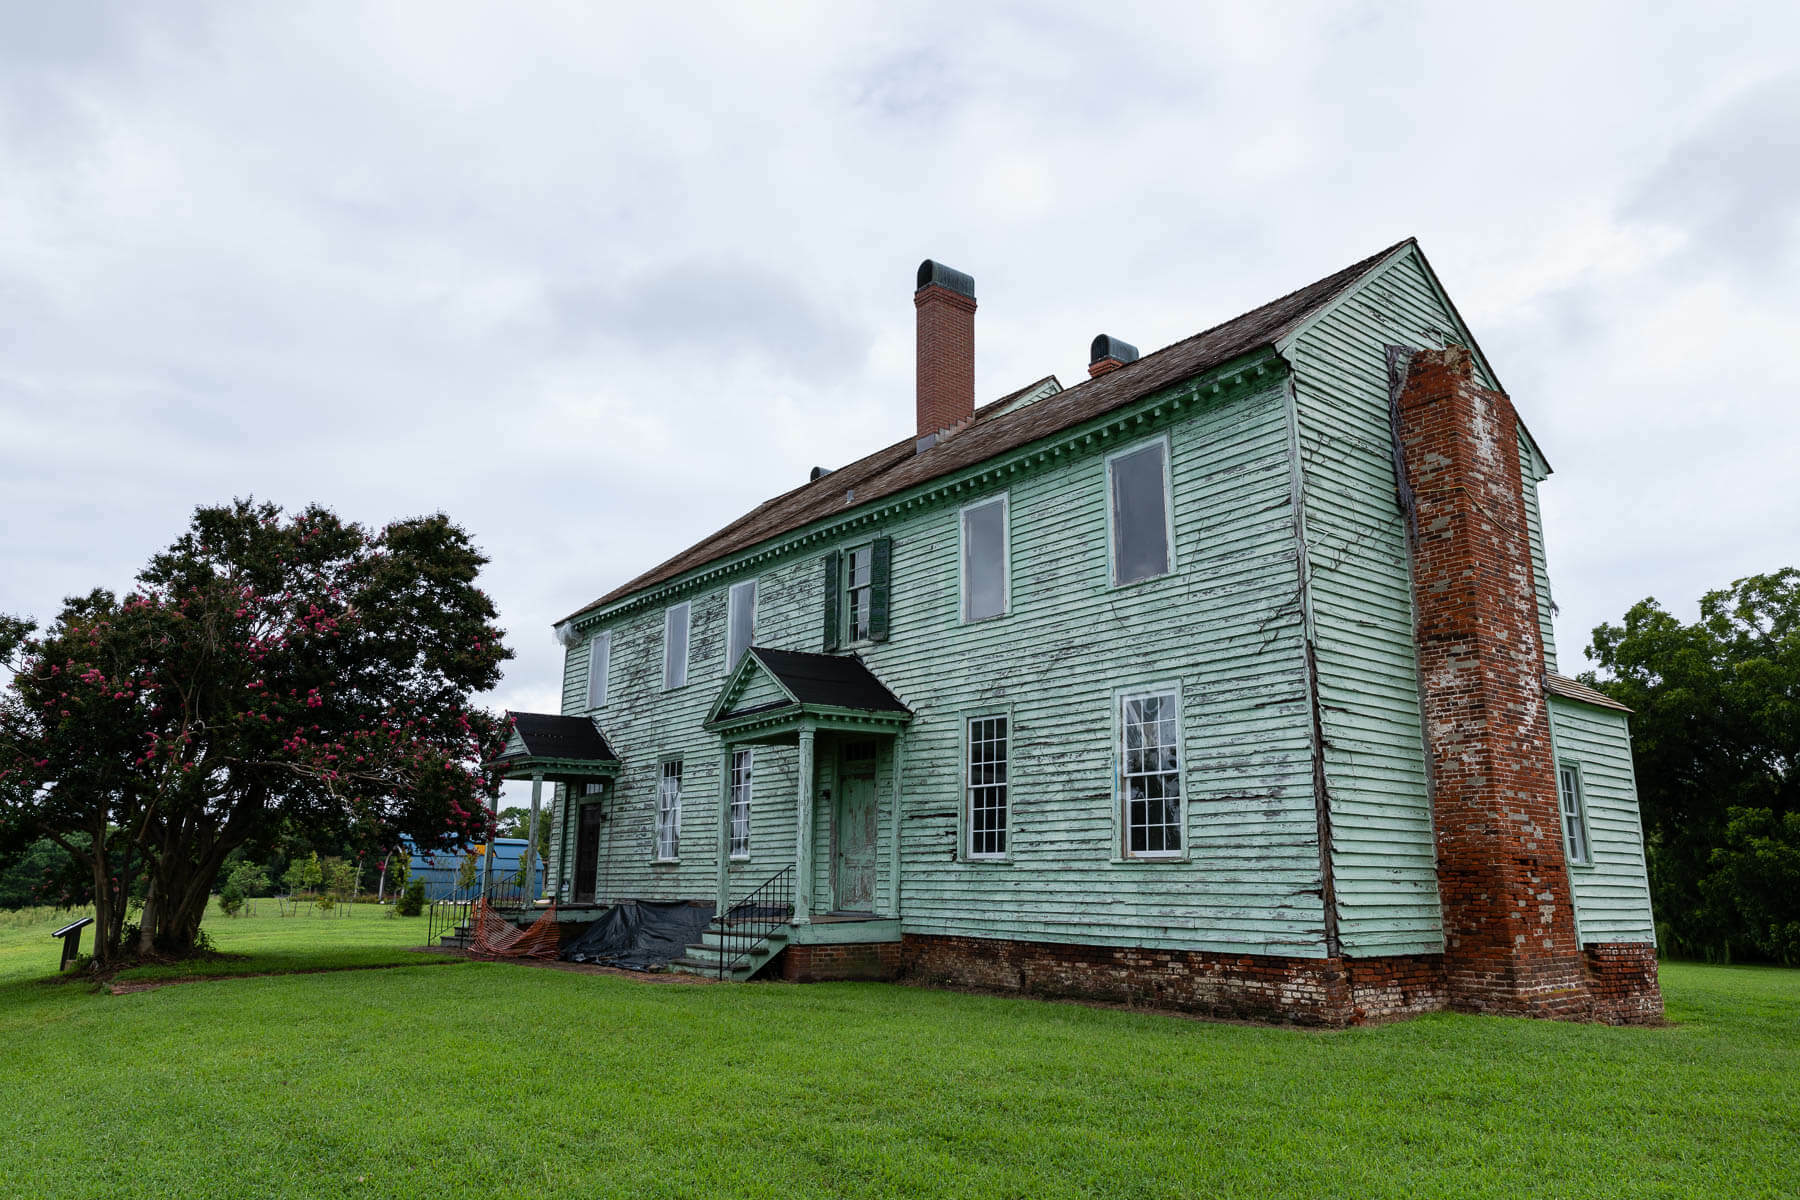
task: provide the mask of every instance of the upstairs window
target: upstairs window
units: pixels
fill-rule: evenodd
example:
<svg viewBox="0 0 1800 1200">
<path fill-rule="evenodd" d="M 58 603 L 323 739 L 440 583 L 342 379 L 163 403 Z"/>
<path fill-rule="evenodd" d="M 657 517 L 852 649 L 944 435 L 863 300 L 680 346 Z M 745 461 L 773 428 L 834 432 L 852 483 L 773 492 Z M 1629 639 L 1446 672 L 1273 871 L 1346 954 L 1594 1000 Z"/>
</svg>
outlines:
<svg viewBox="0 0 1800 1200">
<path fill-rule="evenodd" d="M 1002 715 L 970 718 L 966 730 L 967 752 L 965 790 L 968 839 L 967 853 L 970 858 L 996 858 L 1005 856 L 1007 848 L 1009 744 L 1007 716 Z"/>
<path fill-rule="evenodd" d="M 741 749 L 733 752 L 731 764 L 730 799 L 730 838 L 729 853 L 732 858 L 748 858 L 750 851 L 750 822 L 753 749 Z"/>
<path fill-rule="evenodd" d="M 1571 865 L 1588 865 L 1591 861 L 1591 850 L 1585 819 L 1580 772 L 1576 765 L 1562 762 L 1558 767 L 1560 804 L 1567 859 Z"/>
<path fill-rule="evenodd" d="M 877 538 L 869 543 L 844 551 L 831 551 L 822 558 L 824 614 L 823 649 L 829 653 L 849 644 L 886 641 L 888 637 L 892 538 Z"/>
<path fill-rule="evenodd" d="M 658 805 L 656 825 L 655 858 L 660 861 L 671 861 L 679 858 L 679 829 L 680 821 L 682 764 L 680 760 L 668 760 L 661 763 L 661 775 L 658 793 Z"/>
<path fill-rule="evenodd" d="M 672 689 L 684 685 L 687 681 L 688 666 L 690 605 L 687 601 L 668 608 L 665 613 L 665 638 L 663 676 L 664 689 Z"/>
<path fill-rule="evenodd" d="M 1106 459 L 1109 496 L 1109 518 L 1112 584 L 1122 585 L 1166 574 L 1171 570 L 1171 540 L 1167 441 L 1160 439 L 1116 454 Z"/>
<path fill-rule="evenodd" d="M 1002 615 L 1008 610 L 1009 538 L 1009 500 L 1003 495 L 961 509 L 962 621 L 969 622 Z"/>
<path fill-rule="evenodd" d="M 729 591 L 728 606 L 728 640 L 725 670 L 728 675 L 733 670 L 753 643 L 755 632 L 755 613 L 757 597 L 757 581 L 751 580 L 732 585 Z"/>
<path fill-rule="evenodd" d="M 1119 792 L 1121 798 L 1125 856 L 1137 858 L 1174 857 L 1182 853 L 1183 839 L 1179 691 L 1170 687 L 1119 696 L 1120 756 Z"/>
<path fill-rule="evenodd" d="M 611 631 L 602 631 L 589 640 L 588 653 L 587 706 L 592 709 L 604 706 L 607 702 Z"/>
</svg>

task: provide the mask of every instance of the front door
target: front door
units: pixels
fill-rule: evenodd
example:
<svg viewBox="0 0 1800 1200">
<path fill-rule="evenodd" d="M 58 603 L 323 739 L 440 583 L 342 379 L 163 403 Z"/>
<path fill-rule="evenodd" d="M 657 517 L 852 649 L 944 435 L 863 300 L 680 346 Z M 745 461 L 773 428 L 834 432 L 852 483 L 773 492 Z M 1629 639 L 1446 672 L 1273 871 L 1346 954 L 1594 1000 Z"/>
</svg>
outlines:
<svg viewBox="0 0 1800 1200">
<path fill-rule="evenodd" d="M 836 809 L 833 824 L 833 891 L 835 911 L 873 913 L 876 882 L 876 850 L 878 811 L 875 768 L 877 748 L 873 742 L 845 743 L 841 749 Z"/>
<path fill-rule="evenodd" d="M 579 806 L 573 898 L 575 904 L 590 904 L 595 902 L 602 803 L 592 802 Z"/>
</svg>

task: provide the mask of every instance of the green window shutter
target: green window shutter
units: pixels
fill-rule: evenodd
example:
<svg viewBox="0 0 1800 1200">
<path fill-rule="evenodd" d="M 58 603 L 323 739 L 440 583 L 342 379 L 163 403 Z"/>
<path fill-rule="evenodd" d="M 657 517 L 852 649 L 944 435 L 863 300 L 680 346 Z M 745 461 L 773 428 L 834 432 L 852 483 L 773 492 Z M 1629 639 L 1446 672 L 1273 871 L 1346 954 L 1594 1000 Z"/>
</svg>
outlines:
<svg viewBox="0 0 1800 1200">
<path fill-rule="evenodd" d="M 878 642 L 887 641 L 889 634 L 890 590 L 890 573 L 892 550 L 892 538 L 882 537 L 874 540 L 871 547 L 870 630 L 870 640 Z"/>
<path fill-rule="evenodd" d="M 837 650 L 840 644 L 840 553 L 834 549 L 821 558 L 823 583 L 823 650 L 828 653 Z"/>
</svg>

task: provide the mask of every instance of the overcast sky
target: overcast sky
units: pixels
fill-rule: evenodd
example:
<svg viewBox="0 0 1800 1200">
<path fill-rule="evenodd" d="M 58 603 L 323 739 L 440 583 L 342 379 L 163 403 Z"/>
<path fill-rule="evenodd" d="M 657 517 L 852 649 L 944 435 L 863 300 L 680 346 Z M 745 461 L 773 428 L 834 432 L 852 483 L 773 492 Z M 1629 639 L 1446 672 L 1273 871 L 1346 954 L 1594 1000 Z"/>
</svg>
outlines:
<svg viewBox="0 0 1800 1200">
<path fill-rule="evenodd" d="M 294 507 L 315 500 L 369 524 L 442 508 L 493 556 L 488 580 L 518 656 L 494 704 L 556 712 L 561 658 L 551 622 L 776 493 L 912 431 L 913 268 L 929 255 L 976 277 L 978 395 L 991 399 L 1048 373 L 1083 379 L 1088 339 L 1102 330 L 1154 350 L 1415 234 L 1556 469 L 1543 494 L 1564 670 L 1578 669 L 1589 629 L 1651 594 L 1685 617 L 1702 591 L 1800 559 L 1800 5 L 1242 5 L 736 5 L 677 21 L 638 5 L 0 3 L 0 610 L 50 618 L 65 594 L 128 583 L 199 505 L 251 494 Z"/>
</svg>

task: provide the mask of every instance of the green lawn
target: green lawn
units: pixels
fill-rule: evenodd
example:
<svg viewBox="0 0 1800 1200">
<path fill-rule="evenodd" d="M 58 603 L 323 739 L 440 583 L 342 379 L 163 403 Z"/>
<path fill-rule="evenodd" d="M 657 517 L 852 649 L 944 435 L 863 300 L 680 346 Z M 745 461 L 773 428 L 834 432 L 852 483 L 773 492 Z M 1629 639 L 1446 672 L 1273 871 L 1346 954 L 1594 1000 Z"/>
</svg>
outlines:
<svg viewBox="0 0 1800 1200">
<path fill-rule="evenodd" d="M 56 958 L 47 928 L 0 924 L 0 1194 L 42 1196 L 932 1196 L 1789 1197 L 1800 1195 L 1800 971 L 1670 965 L 1663 974 L 1672 1028 L 1624 1029 L 1444 1015 L 1336 1034 L 1224 1025 L 1103 1009 L 873 985 L 650 986 L 626 979 L 478 963 L 201 982 L 120 996 L 39 981 Z M 220 949 L 319 965 L 347 938 L 376 953 L 422 940 L 422 922 L 358 916 L 346 921 L 261 919 L 213 924 Z"/>
</svg>

